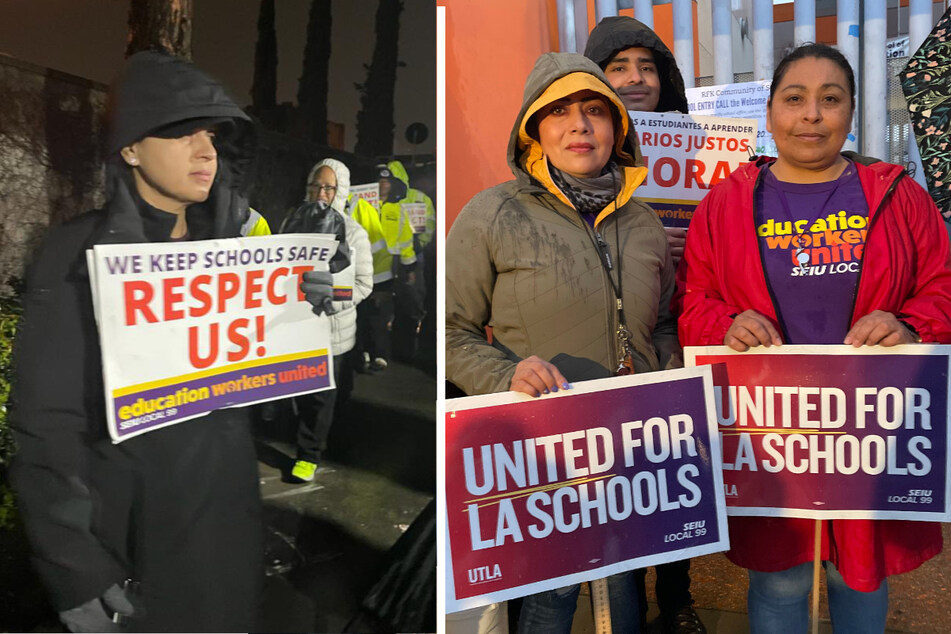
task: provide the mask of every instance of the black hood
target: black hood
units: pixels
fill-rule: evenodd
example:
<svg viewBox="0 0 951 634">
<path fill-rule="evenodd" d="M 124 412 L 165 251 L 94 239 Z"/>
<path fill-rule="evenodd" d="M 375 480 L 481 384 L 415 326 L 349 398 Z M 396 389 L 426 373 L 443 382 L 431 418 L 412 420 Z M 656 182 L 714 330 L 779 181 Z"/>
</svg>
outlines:
<svg viewBox="0 0 951 634">
<path fill-rule="evenodd" d="M 648 27 L 634 18 L 623 16 L 606 17 L 590 32 L 584 55 L 599 65 L 603 71 L 607 64 L 618 52 L 631 47 L 647 48 L 653 52 L 661 83 L 661 93 L 656 112 L 673 112 L 689 113 L 683 78 L 672 53 L 658 36 Z"/>
<path fill-rule="evenodd" d="M 130 57 L 120 72 L 111 89 L 108 112 L 109 128 L 106 155 L 111 156 L 122 148 L 144 138 L 150 132 L 183 121 L 204 118 L 226 118 L 247 125 L 251 120 L 226 94 L 221 85 L 189 62 L 171 55 L 155 51 L 143 51 Z"/>
<path fill-rule="evenodd" d="M 396 202 L 401 200 L 407 196 L 408 192 L 408 185 L 392 171 L 389 166 L 384 164 L 377 166 L 380 180 L 386 179 L 390 183 L 391 187 L 387 199 L 381 202 Z"/>
<path fill-rule="evenodd" d="M 106 144 L 107 180 L 107 242 L 155 241 L 168 240 L 165 224 L 174 216 L 149 208 L 137 194 L 131 170 L 119 156 L 119 149 L 180 122 L 212 119 L 220 122 L 215 143 L 218 154 L 218 171 L 209 197 L 205 202 L 192 205 L 187 210 L 189 233 L 193 239 L 235 237 L 248 214 L 247 199 L 241 194 L 255 148 L 254 128 L 250 119 L 225 92 L 221 85 L 189 62 L 164 52 L 146 51 L 130 56 L 110 89 L 107 111 L 109 130 Z"/>
</svg>

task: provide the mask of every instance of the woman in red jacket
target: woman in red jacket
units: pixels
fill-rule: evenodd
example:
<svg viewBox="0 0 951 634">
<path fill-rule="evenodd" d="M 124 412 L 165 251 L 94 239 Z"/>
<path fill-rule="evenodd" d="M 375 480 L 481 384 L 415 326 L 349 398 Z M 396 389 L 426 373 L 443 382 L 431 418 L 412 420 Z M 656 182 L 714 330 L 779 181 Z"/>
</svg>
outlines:
<svg viewBox="0 0 951 634">
<path fill-rule="evenodd" d="M 854 75 L 846 59 L 836 49 L 819 43 L 799 47 L 782 60 L 773 75 L 766 127 L 774 135 L 779 157 L 746 164 L 709 192 L 693 217 L 673 304 L 682 345 L 726 345 L 740 352 L 759 345 L 802 344 L 896 345 L 905 343 L 951 341 L 951 267 L 947 234 L 932 200 L 900 167 L 841 152 L 854 112 Z M 911 570 L 941 551 L 942 541 L 938 523 L 870 520 L 824 520 L 821 546 L 828 579 L 830 610 L 835 632 L 883 632 L 887 609 L 887 576 Z M 749 615 L 752 632 L 805 632 L 807 627 L 814 520 L 784 518 L 730 517 L 731 561 L 750 570 Z M 848 239 L 829 241 L 827 229 L 835 224 Z"/>
</svg>

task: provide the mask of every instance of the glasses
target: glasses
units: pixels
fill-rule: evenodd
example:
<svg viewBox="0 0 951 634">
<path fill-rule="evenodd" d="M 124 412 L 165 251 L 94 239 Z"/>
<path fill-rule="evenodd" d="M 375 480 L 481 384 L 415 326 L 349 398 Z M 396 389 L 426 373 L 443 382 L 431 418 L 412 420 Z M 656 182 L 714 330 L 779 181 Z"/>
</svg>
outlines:
<svg viewBox="0 0 951 634">
<path fill-rule="evenodd" d="M 334 194 L 337 188 L 336 186 L 324 185 L 320 185 L 314 184 L 310 185 L 310 189 L 328 194 Z"/>
</svg>

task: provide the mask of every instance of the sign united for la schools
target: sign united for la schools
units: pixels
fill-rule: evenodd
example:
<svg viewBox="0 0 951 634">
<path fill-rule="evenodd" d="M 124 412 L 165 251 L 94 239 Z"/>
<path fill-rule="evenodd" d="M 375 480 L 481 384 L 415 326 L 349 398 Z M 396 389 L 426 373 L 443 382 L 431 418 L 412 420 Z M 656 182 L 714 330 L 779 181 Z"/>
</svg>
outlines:
<svg viewBox="0 0 951 634">
<path fill-rule="evenodd" d="M 101 342 L 108 428 L 114 442 L 199 417 L 221 408 L 245 405 L 333 387 L 329 319 L 315 316 L 298 287 L 304 271 L 325 270 L 338 245 L 332 234 L 289 235 L 200 241 L 96 246 L 87 253 L 95 312 Z M 335 276 L 335 292 L 347 285 L 352 293 L 352 266 Z"/>
<path fill-rule="evenodd" d="M 636 132 L 644 163 L 648 171 L 646 180 L 637 188 L 636 195 L 652 206 L 666 227 L 687 227 L 695 209 L 712 186 L 727 178 L 732 171 L 749 160 L 750 153 L 755 147 L 757 124 L 755 120 L 679 114 L 638 112 L 631 111 L 630 115 Z"/>
<path fill-rule="evenodd" d="M 709 368 L 693 368 L 578 383 L 570 389 L 536 399 L 513 392 L 451 400 L 446 402 L 446 509 L 448 542 L 446 610 L 451 612 L 599 578 L 628 570 L 728 549 L 718 435 L 712 411 L 712 376 Z"/>
<path fill-rule="evenodd" d="M 716 414 L 722 437 L 725 494 L 730 515 L 779 516 L 831 519 L 854 518 L 949 521 L 947 456 L 949 451 L 948 416 L 950 346 L 916 344 L 891 348 L 838 346 L 780 346 L 737 353 L 724 346 L 685 348 L 686 365 L 718 364 L 713 368 Z"/>
</svg>

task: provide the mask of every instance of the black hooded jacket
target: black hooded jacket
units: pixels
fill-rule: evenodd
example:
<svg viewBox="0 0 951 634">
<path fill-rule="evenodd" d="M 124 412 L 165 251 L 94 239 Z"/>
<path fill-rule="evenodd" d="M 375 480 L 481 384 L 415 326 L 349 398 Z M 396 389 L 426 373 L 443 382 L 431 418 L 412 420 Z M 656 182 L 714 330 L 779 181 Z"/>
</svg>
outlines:
<svg viewBox="0 0 951 634">
<path fill-rule="evenodd" d="M 107 169 L 108 189 L 106 206 L 51 229 L 28 273 L 23 315 L 15 343 L 15 376 L 10 416 L 18 449 L 13 466 L 13 479 L 37 569 L 59 611 L 82 605 L 129 577 L 141 581 L 143 609 L 130 627 L 153 631 L 247 631 L 253 628 L 261 569 L 261 531 L 256 458 L 246 409 L 223 410 L 112 445 L 107 433 L 99 338 L 94 318 L 85 252 L 95 244 L 168 241 L 176 217 L 147 205 L 137 193 L 129 169 L 119 159 L 117 150 L 170 123 L 192 118 L 225 117 L 231 122 L 219 154 L 219 169 L 208 200 L 187 209 L 190 238 L 236 237 L 249 209 L 238 188 L 241 161 L 250 155 L 250 121 L 213 80 L 190 64 L 168 55 L 150 52 L 131 56 L 112 95 L 110 150 Z"/>
<path fill-rule="evenodd" d="M 585 50 L 584 55 L 595 62 L 604 70 L 608 62 L 615 57 L 618 52 L 631 47 L 646 48 L 653 52 L 661 84 L 661 93 L 656 112 L 680 112 L 686 114 L 688 110 L 684 81 L 673 54 L 654 31 L 634 18 L 623 16 L 604 17 L 590 33 Z"/>
</svg>

